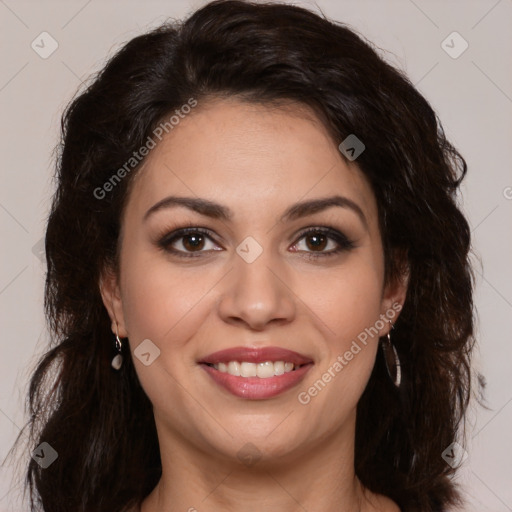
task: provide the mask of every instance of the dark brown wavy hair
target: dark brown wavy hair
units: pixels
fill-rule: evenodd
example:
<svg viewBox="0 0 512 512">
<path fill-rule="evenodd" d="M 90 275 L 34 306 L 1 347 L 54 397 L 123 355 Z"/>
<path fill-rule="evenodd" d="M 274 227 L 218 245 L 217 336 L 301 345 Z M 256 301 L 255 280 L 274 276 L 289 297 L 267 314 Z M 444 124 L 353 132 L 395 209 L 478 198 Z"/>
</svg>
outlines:
<svg viewBox="0 0 512 512">
<path fill-rule="evenodd" d="M 99 200 L 95 192 L 142 146 L 160 122 L 194 97 L 200 103 L 212 97 L 232 97 L 261 104 L 293 102 L 311 107 L 328 130 L 336 147 L 350 134 L 355 134 L 367 147 L 355 162 L 370 182 L 377 201 L 384 250 L 386 282 L 402 278 L 406 268 L 410 274 L 407 298 L 392 335 L 402 364 L 402 386 L 396 391 L 386 372 L 381 352 L 357 408 L 355 470 L 362 483 L 371 491 L 389 496 L 405 511 L 439 512 L 460 501 L 461 495 L 451 478 L 455 470 L 442 459 L 442 452 L 463 433 L 465 415 L 472 393 L 471 353 L 474 344 L 473 277 L 470 262 L 470 228 L 457 203 L 457 189 L 467 170 L 466 161 L 447 140 L 435 111 L 404 74 L 386 62 L 372 45 L 348 26 L 296 6 L 279 3 L 261 3 L 231 0 L 210 2 L 181 22 L 172 21 L 127 42 L 69 105 L 62 116 L 62 137 L 56 163 L 56 186 L 45 238 L 46 261 L 45 310 L 53 339 L 32 376 L 27 401 L 31 449 L 45 441 L 59 453 L 56 461 L 44 470 L 31 458 L 25 475 L 32 511 L 61 512 L 121 512 L 142 501 L 156 485 L 161 475 L 161 461 L 151 403 L 141 387 L 128 352 L 121 373 L 112 371 L 113 343 L 110 320 L 99 291 L 100 273 L 109 266 L 117 270 L 120 217 L 139 165 Z"/>
</svg>

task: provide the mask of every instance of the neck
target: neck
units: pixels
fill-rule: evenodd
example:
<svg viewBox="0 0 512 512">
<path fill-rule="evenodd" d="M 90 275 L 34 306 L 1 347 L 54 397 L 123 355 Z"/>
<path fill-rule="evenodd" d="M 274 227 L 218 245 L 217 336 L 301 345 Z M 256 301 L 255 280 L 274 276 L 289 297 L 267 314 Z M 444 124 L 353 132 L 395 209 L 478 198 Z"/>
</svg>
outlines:
<svg viewBox="0 0 512 512">
<path fill-rule="evenodd" d="M 263 504 L 266 510 L 279 510 L 283 512 L 296 512 L 300 510 L 321 510 L 325 512 L 367 512 L 377 510 L 399 510 L 395 508 L 382 507 L 382 498 L 364 490 L 354 472 L 354 421 L 346 432 L 339 431 L 319 442 L 284 455 L 262 453 L 259 460 L 245 463 L 233 457 L 201 451 L 184 440 L 159 430 L 159 436 L 162 464 L 162 476 L 157 486 L 143 502 L 141 512 L 154 512 L 164 510 L 169 512 L 186 511 L 233 512 L 243 510 L 247 512 L 260 512 Z"/>
</svg>

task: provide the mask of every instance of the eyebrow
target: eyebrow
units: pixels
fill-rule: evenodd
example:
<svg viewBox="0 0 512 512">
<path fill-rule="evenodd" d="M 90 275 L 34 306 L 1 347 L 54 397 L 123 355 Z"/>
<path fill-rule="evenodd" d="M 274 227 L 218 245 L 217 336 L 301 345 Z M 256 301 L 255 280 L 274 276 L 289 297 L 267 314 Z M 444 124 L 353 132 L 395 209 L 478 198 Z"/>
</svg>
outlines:
<svg viewBox="0 0 512 512">
<path fill-rule="evenodd" d="M 184 207 L 194 211 L 202 215 L 221 220 L 228 221 L 232 220 L 233 216 L 233 212 L 227 207 L 206 199 L 190 197 L 168 196 L 158 202 L 148 209 L 143 218 L 144 221 L 154 213 L 163 209 L 178 207 Z M 289 207 L 280 218 L 281 222 L 291 221 L 309 215 L 319 212 L 331 207 L 339 207 L 349 209 L 356 213 L 364 225 L 368 228 L 368 222 L 361 207 L 351 199 L 338 195 L 305 201 L 297 203 Z"/>
</svg>

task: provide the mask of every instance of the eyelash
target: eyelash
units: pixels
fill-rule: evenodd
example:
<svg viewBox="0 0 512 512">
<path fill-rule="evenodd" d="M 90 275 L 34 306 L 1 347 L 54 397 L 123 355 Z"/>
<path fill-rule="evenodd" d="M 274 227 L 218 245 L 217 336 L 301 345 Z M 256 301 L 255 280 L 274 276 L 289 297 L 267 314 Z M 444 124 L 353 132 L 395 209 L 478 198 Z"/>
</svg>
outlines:
<svg viewBox="0 0 512 512">
<path fill-rule="evenodd" d="M 338 244 L 338 248 L 325 252 L 306 252 L 306 258 L 312 260 L 317 260 L 321 258 L 334 256 L 344 251 L 349 251 L 355 247 L 354 242 L 350 240 L 342 233 L 331 227 L 316 227 L 304 229 L 298 236 L 298 240 L 292 245 L 297 245 L 298 242 L 307 235 L 314 234 L 321 234 L 326 236 Z M 201 257 L 201 253 L 207 251 L 197 251 L 197 254 L 193 253 L 188 253 L 174 249 L 170 247 L 172 243 L 191 234 L 201 234 L 206 236 L 213 242 L 212 233 L 207 229 L 196 227 L 187 227 L 169 233 L 160 238 L 157 244 L 163 250 L 179 257 L 188 258 L 194 258 Z"/>
</svg>

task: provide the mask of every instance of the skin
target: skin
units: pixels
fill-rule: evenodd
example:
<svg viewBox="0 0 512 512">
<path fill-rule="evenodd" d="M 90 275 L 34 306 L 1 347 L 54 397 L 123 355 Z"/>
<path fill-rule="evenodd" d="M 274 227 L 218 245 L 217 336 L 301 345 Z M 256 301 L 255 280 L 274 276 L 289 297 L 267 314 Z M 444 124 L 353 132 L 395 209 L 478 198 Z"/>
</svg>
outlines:
<svg viewBox="0 0 512 512">
<path fill-rule="evenodd" d="M 163 474 L 159 483 L 142 504 L 142 512 L 202 510 L 258 512 L 264 510 L 324 512 L 355 511 L 399 511 L 394 501 L 364 489 L 354 474 L 355 407 L 370 377 L 378 346 L 378 336 L 370 337 L 366 346 L 306 405 L 299 403 L 297 396 L 314 384 L 365 329 L 375 325 L 380 316 L 405 300 L 406 282 L 384 285 L 384 260 L 374 194 L 355 162 L 345 164 L 336 145 L 311 111 L 298 105 L 280 108 L 217 99 L 201 103 L 151 151 L 137 175 L 122 218 L 119 280 L 107 270 L 100 281 L 101 294 L 112 321 L 112 330 L 129 339 L 131 354 L 143 340 L 150 339 L 161 352 L 149 367 L 133 356 L 139 379 L 153 406 L 161 453 Z M 273 345 L 288 348 L 312 358 L 315 364 L 298 386 L 268 400 L 240 399 L 217 385 L 196 361 L 212 352 L 240 345 L 254 347 Z M 230 208 L 234 217 L 228 221 L 208 217 L 182 206 L 157 210 L 144 221 L 145 212 L 168 195 L 205 198 Z M 290 221 L 278 221 L 282 213 L 293 203 L 336 194 L 349 198 L 363 211 L 365 222 L 351 208 L 333 207 Z M 191 258 L 175 256 L 157 246 L 160 236 L 190 225 L 212 231 L 196 249 L 186 237 L 174 240 L 172 248 L 200 256 Z M 303 229 L 329 226 L 345 234 L 356 245 L 335 255 L 309 260 L 308 254 L 327 253 L 339 245 L 330 237 L 318 248 Z M 236 247 L 248 236 L 255 238 L 264 252 L 250 264 L 237 254 Z M 244 464 L 237 455 L 248 442 L 255 446 L 260 459 L 254 464 Z M 378 333 L 383 337 L 391 327 L 387 321 Z"/>
</svg>

